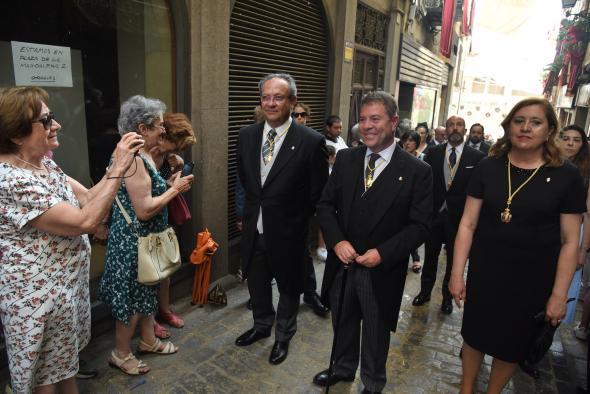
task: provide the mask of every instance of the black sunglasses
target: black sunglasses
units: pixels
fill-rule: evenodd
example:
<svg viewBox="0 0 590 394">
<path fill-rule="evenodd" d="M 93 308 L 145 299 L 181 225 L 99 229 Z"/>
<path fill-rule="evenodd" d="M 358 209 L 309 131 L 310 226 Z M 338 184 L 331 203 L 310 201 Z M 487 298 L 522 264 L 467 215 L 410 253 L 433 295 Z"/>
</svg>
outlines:
<svg viewBox="0 0 590 394">
<path fill-rule="evenodd" d="M 50 112 L 45 116 L 36 120 L 32 121 L 32 123 L 41 123 L 43 126 L 45 130 L 49 130 L 51 126 L 53 120 L 55 120 L 55 116 L 54 116 L 53 112 Z"/>
<path fill-rule="evenodd" d="M 296 118 L 301 117 L 305 117 L 307 116 L 307 112 L 292 112 L 292 116 Z"/>
</svg>

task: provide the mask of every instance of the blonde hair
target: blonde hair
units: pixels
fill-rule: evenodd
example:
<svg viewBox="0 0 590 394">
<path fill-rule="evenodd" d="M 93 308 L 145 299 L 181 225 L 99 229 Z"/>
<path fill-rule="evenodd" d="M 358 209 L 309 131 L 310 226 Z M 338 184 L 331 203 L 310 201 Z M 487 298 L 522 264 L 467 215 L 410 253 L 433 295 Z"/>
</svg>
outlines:
<svg viewBox="0 0 590 394">
<path fill-rule="evenodd" d="M 512 146 L 509 133 L 510 124 L 516 113 L 522 108 L 535 105 L 539 105 L 543 107 L 545 115 L 549 125 L 549 135 L 547 140 L 543 145 L 543 157 L 548 167 L 558 167 L 564 164 L 564 159 L 563 154 L 556 140 L 559 133 L 559 121 L 555 112 L 552 106 L 547 100 L 540 98 L 527 98 L 517 103 L 511 110 L 502 122 L 501 125 L 504 130 L 504 135 L 490 148 L 489 156 L 494 157 L 500 157 L 505 155 L 511 150 Z"/>
</svg>

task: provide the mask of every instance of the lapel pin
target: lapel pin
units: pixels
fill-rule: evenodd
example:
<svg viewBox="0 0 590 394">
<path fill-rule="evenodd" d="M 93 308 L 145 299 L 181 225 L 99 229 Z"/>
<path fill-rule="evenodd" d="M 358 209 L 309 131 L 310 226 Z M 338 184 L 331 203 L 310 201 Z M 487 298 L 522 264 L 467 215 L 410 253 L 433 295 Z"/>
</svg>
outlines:
<svg viewBox="0 0 590 394">
<path fill-rule="evenodd" d="M 547 176 L 546 181 L 548 184 L 551 180 L 551 178 L 549 177 L 548 178 Z"/>
<path fill-rule="evenodd" d="M 401 175 L 398 179 L 399 181 L 403 181 L 403 177 Z"/>
<path fill-rule="evenodd" d="M 292 145 L 291 150 L 294 150 L 296 148 L 293 146 Z"/>
</svg>

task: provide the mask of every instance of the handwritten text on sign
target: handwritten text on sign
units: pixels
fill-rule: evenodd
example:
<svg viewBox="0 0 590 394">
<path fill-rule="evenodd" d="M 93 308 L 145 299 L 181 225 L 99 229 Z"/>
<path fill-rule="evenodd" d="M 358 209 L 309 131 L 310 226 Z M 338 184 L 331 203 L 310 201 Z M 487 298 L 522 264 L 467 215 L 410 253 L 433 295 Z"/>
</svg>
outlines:
<svg viewBox="0 0 590 394">
<path fill-rule="evenodd" d="M 57 46 L 11 41 L 15 76 L 15 85 L 20 86 L 41 86 L 72 87 L 71 53 L 69 47 Z"/>
</svg>

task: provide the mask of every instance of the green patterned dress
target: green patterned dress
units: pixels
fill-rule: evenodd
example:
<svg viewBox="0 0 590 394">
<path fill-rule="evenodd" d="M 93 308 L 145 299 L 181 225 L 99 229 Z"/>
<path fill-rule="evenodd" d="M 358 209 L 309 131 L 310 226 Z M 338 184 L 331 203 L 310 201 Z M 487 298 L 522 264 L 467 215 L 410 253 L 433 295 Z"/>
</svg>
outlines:
<svg viewBox="0 0 590 394">
<path fill-rule="evenodd" d="M 150 315 L 156 312 L 158 303 L 157 298 L 159 285 L 148 286 L 141 284 L 137 281 L 137 245 L 138 239 L 135 231 L 130 228 L 115 201 L 112 206 L 111 224 L 109 231 L 105 269 L 101 279 L 98 296 L 100 300 L 111 306 L 113 317 L 127 325 L 134 314 L 141 314 Z M 135 229 L 139 229 L 141 236 L 145 236 L 150 233 L 163 231 L 168 225 L 168 218 L 167 207 L 147 221 L 140 221 L 134 212 L 124 181 L 116 194 L 132 220 Z M 156 197 L 162 194 L 168 189 L 165 181 L 148 161 L 145 157 L 141 156 L 142 159 L 151 179 L 152 187 L 152 196 Z"/>
</svg>

